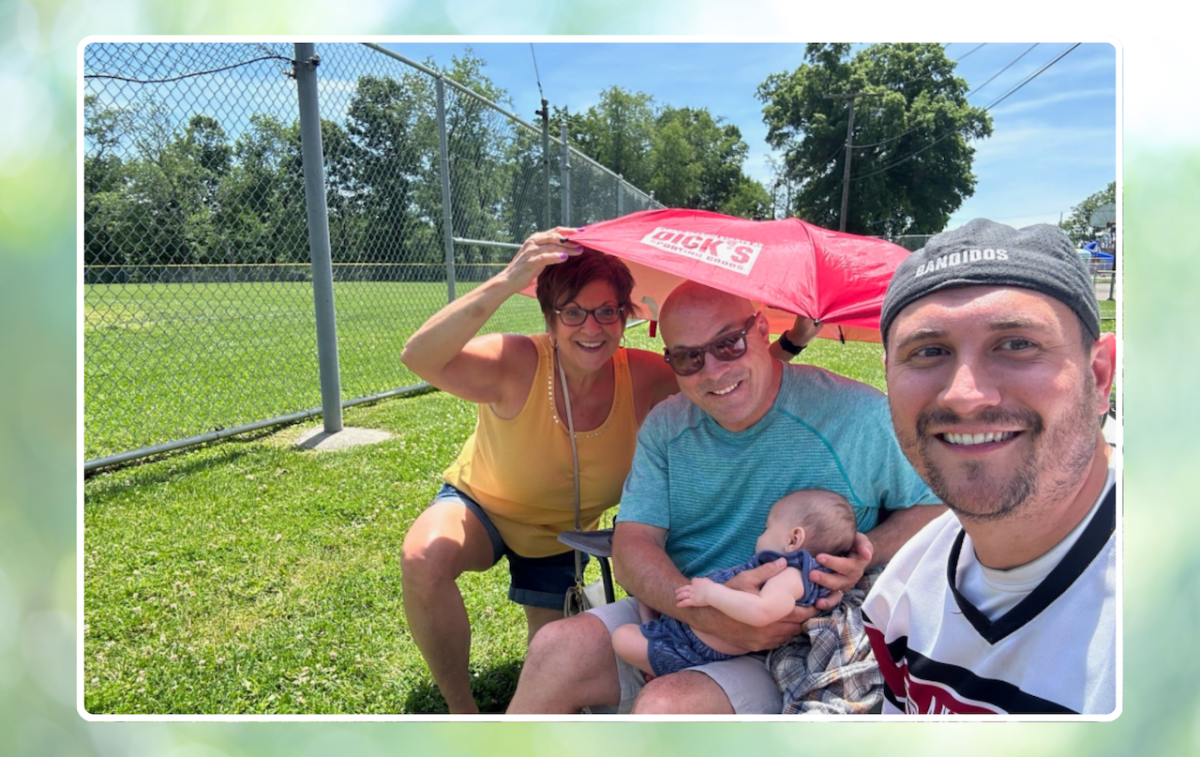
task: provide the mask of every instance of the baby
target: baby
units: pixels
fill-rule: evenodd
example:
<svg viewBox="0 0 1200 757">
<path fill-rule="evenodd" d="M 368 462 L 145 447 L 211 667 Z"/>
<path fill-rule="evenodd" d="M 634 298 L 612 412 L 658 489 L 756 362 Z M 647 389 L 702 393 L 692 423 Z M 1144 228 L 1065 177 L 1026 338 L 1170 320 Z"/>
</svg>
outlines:
<svg viewBox="0 0 1200 757">
<path fill-rule="evenodd" d="M 807 578 L 812 569 L 827 570 L 811 556 L 822 553 L 843 556 L 852 549 L 857 528 L 853 510 L 845 498 L 826 490 L 800 490 L 785 495 L 771 507 L 765 529 L 756 542 L 756 555 L 744 565 L 718 570 L 706 577 L 697 577 L 675 590 L 678 607 L 711 606 L 748 625 L 764 626 L 786 617 L 796 605 L 809 606 L 830 592 Z M 692 630 L 688 625 L 669 616 L 657 617 L 653 609 L 641 605 L 643 625 L 629 624 L 618 627 L 613 636 L 614 649 L 621 658 L 645 672 L 658 676 L 748 653 L 747 649 L 740 648 L 703 632 Z M 722 585 L 738 573 L 781 558 L 786 557 L 789 567 L 764 583 L 758 593 L 738 591 Z"/>
</svg>

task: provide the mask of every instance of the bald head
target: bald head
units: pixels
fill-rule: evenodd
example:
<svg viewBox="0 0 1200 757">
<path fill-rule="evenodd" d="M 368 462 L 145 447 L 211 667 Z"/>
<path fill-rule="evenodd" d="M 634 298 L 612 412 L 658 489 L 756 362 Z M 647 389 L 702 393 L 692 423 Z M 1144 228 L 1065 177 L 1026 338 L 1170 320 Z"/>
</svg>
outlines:
<svg viewBox="0 0 1200 757">
<path fill-rule="evenodd" d="M 674 290 L 663 304 L 660 314 L 662 337 L 669 355 L 681 351 L 704 361 L 696 372 L 677 376 L 681 392 L 726 429 L 735 433 L 747 429 L 766 415 L 778 393 L 782 370 L 781 364 L 772 358 L 769 351 L 769 329 L 765 318 L 757 317 L 752 303 L 744 298 L 688 281 Z M 724 335 L 744 334 L 744 351 L 736 357 L 719 358 L 711 349 L 712 342 Z"/>
<path fill-rule="evenodd" d="M 753 304 L 747 299 L 691 281 L 686 281 L 670 293 L 660 309 L 660 326 L 665 344 L 670 347 L 679 336 L 681 324 L 693 324 L 700 319 L 718 329 L 729 324 L 741 326 L 755 311 Z"/>
</svg>

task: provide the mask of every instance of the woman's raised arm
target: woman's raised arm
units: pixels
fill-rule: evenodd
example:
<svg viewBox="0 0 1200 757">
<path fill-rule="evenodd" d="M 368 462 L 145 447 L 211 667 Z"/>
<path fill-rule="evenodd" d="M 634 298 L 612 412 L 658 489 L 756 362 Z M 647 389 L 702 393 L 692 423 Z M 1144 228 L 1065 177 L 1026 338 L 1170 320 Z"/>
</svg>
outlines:
<svg viewBox="0 0 1200 757">
<path fill-rule="evenodd" d="M 472 402 L 495 403 L 503 401 L 514 377 L 513 368 L 522 362 L 519 354 L 524 338 L 497 334 L 475 337 L 479 330 L 507 299 L 527 287 L 547 265 L 559 263 L 580 252 L 580 248 L 565 241 L 562 234 L 573 229 L 555 229 L 535 234 L 527 239 L 505 269 L 467 294 L 450 303 L 435 314 L 407 340 L 401 356 L 402 362 L 416 374 L 438 388 Z"/>
</svg>

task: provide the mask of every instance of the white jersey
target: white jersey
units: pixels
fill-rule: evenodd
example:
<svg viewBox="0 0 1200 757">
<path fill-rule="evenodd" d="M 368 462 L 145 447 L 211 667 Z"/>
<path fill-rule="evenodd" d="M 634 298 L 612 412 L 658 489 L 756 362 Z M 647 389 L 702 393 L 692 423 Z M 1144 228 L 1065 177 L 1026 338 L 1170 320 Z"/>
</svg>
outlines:
<svg viewBox="0 0 1200 757">
<path fill-rule="evenodd" d="M 884 713 L 933 714 L 1109 714 L 1116 710 L 1116 515 L 1115 486 L 1109 486 L 1092 512 L 1092 516 L 1064 557 L 1022 601 L 992 621 L 958 591 L 963 564 L 975 559 L 971 543 L 954 514 L 948 512 L 926 526 L 896 553 L 862 605 L 865 628 L 886 683 Z"/>
</svg>

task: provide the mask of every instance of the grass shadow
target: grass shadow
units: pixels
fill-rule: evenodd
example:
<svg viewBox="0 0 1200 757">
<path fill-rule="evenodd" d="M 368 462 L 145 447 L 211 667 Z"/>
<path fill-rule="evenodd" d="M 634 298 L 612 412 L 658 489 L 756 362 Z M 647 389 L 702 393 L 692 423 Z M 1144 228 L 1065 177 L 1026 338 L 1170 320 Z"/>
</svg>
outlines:
<svg viewBox="0 0 1200 757">
<path fill-rule="evenodd" d="M 85 490 L 85 503 L 92 504 L 103 500 L 105 495 L 114 488 L 127 486 L 116 478 L 114 474 L 127 473 L 136 474 L 139 486 L 158 484 L 172 480 L 179 480 L 221 466 L 226 466 L 240 458 L 250 455 L 252 451 L 224 445 L 219 441 L 186 450 L 177 450 L 84 472 L 84 481 L 99 479 Z M 215 448 L 217 454 L 185 456 L 187 452 L 194 452 Z M 181 461 L 174 465 L 155 467 L 157 463 L 163 463 L 174 459 Z M 111 484 L 102 480 L 112 474 Z"/>
<path fill-rule="evenodd" d="M 282 430 L 310 421 L 311 417 L 285 422 L 233 435 L 149 455 L 84 471 L 83 473 L 85 481 L 104 474 L 116 473 L 132 469 L 145 468 L 163 462 L 179 458 L 188 459 L 189 455 L 210 450 L 236 449 L 238 445 L 247 445 L 274 436 Z M 231 453 L 225 457 L 205 457 L 197 463 L 190 463 L 182 468 L 177 467 L 174 471 L 183 470 L 186 474 L 209 467 L 214 464 L 233 460 L 245 452 Z"/>
<path fill-rule="evenodd" d="M 515 691 L 523 660 L 508 660 L 480 669 L 472 666 L 473 677 L 471 683 L 472 693 L 482 713 L 504 713 Z M 445 702 L 435 683 L 430 679 L 413 687 L 405 700 L 404 712 L 408 714 L 447 714 L 448 710 Z"/>
</svg>

